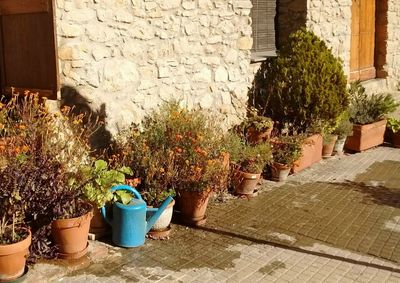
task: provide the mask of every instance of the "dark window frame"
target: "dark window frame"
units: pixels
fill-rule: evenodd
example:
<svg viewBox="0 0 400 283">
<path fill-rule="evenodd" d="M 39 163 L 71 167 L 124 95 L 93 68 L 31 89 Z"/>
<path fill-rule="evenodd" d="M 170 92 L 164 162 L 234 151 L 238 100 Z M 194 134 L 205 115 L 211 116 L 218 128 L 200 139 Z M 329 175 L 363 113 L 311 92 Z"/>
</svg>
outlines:
<svg viewBox="0 0 400 283">
<path fill-rule="evenodd" d="M 251 61 L 254 62 L 264 61 L 267 57 L 273 57 L 277 55 L 276 50 L 276 28 L 275 21 L 277 14 L 277 0 L 251 0 L 253 5 L 250 15 L 252 19 L 253 42 L 253 46 L 251 50 Z"/>
</svg>

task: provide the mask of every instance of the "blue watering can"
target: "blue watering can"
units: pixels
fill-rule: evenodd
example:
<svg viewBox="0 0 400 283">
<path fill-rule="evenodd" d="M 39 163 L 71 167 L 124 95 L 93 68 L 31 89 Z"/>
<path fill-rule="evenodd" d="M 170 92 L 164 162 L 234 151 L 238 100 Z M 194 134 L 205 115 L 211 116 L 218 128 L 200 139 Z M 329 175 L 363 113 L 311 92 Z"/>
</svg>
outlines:
<svg viewBox="0 0 400 283">
<path fill-rule="evenodd" d="M 111 193 L 120 190 L 130 191 L 135 196 L 127 205 L 117 202 L 113 202 L 113 220 L 107 218 L 105 205 L 101 209 L 101 213 L 104 218 L 112 227 L 112 240 L 116 245 L 124 247 L 137 247 L 143 245 L 145 241 L 145 236 L 163 212 L 167 207 L 169 203 L 174 199 L 170 196 L 163 202 L 159 208 L 148 208 L 145 202 L 137 190 L 127 185 L 119 185 L 112 188 Z M 146 221 L 146 211 L 152 211 L 155 213 Z"/>
</svg>

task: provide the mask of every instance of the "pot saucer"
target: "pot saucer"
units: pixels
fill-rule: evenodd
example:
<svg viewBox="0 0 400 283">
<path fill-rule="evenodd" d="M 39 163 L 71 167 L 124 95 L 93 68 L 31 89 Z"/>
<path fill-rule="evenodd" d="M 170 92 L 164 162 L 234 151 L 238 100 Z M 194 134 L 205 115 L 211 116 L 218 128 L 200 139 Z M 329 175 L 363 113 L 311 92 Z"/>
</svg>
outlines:
<svg viewBox="0 0 400 283">
<path fill-rule="evenodd" d="M 160 230 L 151 230 L 147 233 L 147 237 L 156 240 L 165 240 L 169 239 L 169 234 L 170 236 L 171 229 L 170 224 L 166 229 Z"/>
<path fill-rule="evenodd" d="M 75 253 L 67 254 L 62 253 L 58 253 L 58 257 L 61 259 L 69 259 L 67 260 L 74 259 L 78 259 L 85 255 L 88 251 L 88 249 L 89 243 L 87 243 L 86 247 L 81 251 Z"/>
<path fill-rule="evenodd" d="M 26 264 L 23 274 L 19 277 L 11 280 L 1 281 L 0 282 L 5 283 L 13 283 L 24 282 L 29 271 L 29 268 Z"/>
</svg>

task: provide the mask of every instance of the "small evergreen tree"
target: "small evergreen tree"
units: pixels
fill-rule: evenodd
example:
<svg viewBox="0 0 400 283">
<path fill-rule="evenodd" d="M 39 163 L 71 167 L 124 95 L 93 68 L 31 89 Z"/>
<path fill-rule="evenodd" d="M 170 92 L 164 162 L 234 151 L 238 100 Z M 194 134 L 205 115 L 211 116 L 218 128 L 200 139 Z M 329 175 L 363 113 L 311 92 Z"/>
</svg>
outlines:
<svg viewBox="0 0 400 283">
<path fill-rule="evenodd" d="M 334 125 L 338 116 L 347 108 L 349 101 L 346 85 L 346 78 L 343 71 L 341 60 L 335 57 L 325 43 L 313 33 L 304 29 L 301 29 L 291 35 L 287 43 L 282 48 L 278 57 L 268 59 L 262 67 L 255 81 L 255 85 L 253 90 L 254 102 L 264 115 L 272 118 L 276 123 L 277 128 L 281 131 L 288 127 L 299 134 L 313 131 L 317 128 Z"/>
</svg>

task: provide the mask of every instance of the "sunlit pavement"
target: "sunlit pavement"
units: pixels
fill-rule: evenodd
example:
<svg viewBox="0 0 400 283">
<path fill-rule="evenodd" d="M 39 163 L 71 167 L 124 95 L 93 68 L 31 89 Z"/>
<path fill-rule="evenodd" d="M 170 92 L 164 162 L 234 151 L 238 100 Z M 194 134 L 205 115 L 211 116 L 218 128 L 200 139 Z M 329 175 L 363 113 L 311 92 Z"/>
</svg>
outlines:
<svg viewBox="0 0 400 283">
<path fill-rule="evenodd" d="M 91 241 L 89 255 L 81 260 L 68 262 L 58 261 L 42 262 L 32 267 L 26 277 L 26 282 L 400 282 L 400 150 L 387 147 L 380 147 L 361 153 L 324 160 L 310 168 L 291 176 L 284 185 L 267 181 L 263 183 L 257 197 L 250 199 L 239 199 L 229 196 L 224 203 L 214 202 L 209 206 L 206 226 L 194 229 L 173 223 L 171 239 L 163 241 L 147 240 L 143 247 L 132 249 L 123 249 L 98 241 Z"/>
</svg>

